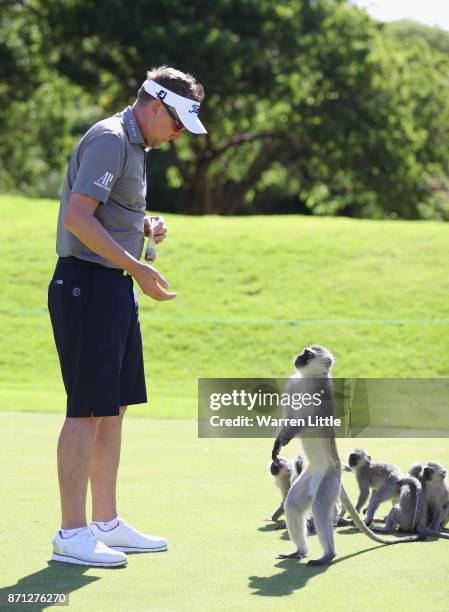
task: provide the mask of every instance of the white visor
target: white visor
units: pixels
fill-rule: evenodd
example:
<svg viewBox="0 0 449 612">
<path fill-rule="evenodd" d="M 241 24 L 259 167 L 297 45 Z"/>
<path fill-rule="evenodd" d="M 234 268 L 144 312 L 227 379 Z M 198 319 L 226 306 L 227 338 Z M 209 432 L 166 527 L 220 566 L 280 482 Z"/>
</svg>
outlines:
<svg viewBox="0 0 449 612">
<path fill-rule="evenodd" d="M 198 118 L 200 103 L 194 100 L 181 96 L 162 86 L 153 80 L 146 80 L 143 84 L 145 91 L 154 97 L 162 101 L 169 106 L 174 107 L 182 123 L 186 129 L 195 134 L 206 134 L 207 132 L 205 128 Z"/>
</svg>

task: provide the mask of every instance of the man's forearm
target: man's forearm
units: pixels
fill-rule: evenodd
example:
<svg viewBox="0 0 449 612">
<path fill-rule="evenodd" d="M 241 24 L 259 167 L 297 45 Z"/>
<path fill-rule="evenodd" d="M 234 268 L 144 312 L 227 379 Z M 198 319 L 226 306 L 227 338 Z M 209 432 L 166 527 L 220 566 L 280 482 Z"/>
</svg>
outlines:
<svg viewBox="0 0 449 612">
<path fill-rule="evenodd" d="M 133 276 L 139 264 L 138 260 L 131 255 L 118 244 L 103 227 L 96 217 L 91 214 L 85 214 L 81 215 L 73 215 L 65 220 L 65 227 L 90 249 L 113 264 L 124 269 Z"/>
</svg>

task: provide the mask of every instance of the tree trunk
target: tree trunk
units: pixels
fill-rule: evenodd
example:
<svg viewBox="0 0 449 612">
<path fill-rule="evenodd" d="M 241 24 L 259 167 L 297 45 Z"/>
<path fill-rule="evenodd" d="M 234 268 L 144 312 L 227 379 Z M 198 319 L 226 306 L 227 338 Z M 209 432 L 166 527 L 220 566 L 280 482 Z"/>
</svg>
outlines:
<svg viewBox="0 0 449 612">
<path fill-rule="evenodd" d="M 203 158 L 197 162 L 194 174 L 189 182 L 189 186 L 184 194 L 182 208 L 182 213 L 190 215 L 200 215 L 214 212 L 211 208 L 211 197 L 208 181 L 208 170 L 210 161 Z"/>
<path fill-rule="evenodd" d="M 210 150 L 197 151 L 197 158 L 192 175 L 188 177 L 184 176 L 185 184 L 187 188 L 184 195 L 182 209 L 182 214 L 197 215 L 216 213 L 217 214 L 232 215 L 242 210 L 246 193 L 255 185 L 265 171 L 276 161 L 286 157 L 292 149 L 292 144 L 288 142 L 286 138 L 270 139 L 263 145 L 261 150 L 250 165 L 243 179 L 238 183 L 227 185 L 223 176 L 224 183 L 211 186 L 208 173 L 212 159 L 221 156 L 229 147 L 225 147 L 220 151 L 214 151 L 212 155 Z"/>
<path fill-rule="evenodd" d="M 245 178 L 241 181 L 232 185 L 226 190 L 221 189 L 220 191 L 215 193 L 213 198 L 216 210 L 219 214 L 230 215 L 234 215 L 243 209 L 245 196 L 248 191 L 255 185 L 265 171 L 277 160 L 278 160 L 286 148 L 284 144 L 278 142 L 274 142 L 266 145 L 248 168 Z"/>
</svg>

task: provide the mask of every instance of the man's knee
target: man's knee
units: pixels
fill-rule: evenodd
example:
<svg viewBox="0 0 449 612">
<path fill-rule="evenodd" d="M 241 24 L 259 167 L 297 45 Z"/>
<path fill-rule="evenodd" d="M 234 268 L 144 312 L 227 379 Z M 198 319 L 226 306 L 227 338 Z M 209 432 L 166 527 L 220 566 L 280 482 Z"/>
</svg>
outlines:
<svg viewBox="0 0 449 612">
<path fill-rule="evenodd" d="M 119 414 L 115 416 L 108 416 L 102 417 L 102 422 L 107 422 L 110 424 L 118 424 L 122 419 L 126 411 L 127 407 L 128 406 L 120 406 L 119 409 Z"/>
<path fill-rule="evenodd" d="M 101 417 L 66 417 L 62 429 L 64 431 L 75 431 L 96 430 L 99 425 L 101 421 Z"/>
</svg>

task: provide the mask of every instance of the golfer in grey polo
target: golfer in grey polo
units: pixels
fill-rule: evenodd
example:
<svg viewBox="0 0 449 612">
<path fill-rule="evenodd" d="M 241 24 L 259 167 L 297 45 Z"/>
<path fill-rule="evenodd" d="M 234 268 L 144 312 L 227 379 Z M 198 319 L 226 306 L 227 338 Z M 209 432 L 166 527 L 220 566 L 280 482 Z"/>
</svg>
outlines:
<svg viewBox="0 0 449 612">
<path fill-rule="evenodd" d="M 153 266 L 140 262 L 145 237 L 152 227 L 156 244 L 166 237 L 166 225 L 161 217 L 146 217 L 145 212 L 146 178 L 146 157 L 148 149 L 158 149 L 164 142 L 178 140 L 184 128 L 198 135 L 206 132 L 197 115 L 205 92 L 192 76 L 162 65 L 149 72 L 133 106 L 92 126 L 75 148 L 68 165 L 58 218 L 56 251 L 59 257 L 49 288 L 49 309 L 67 397 L 67 413 L 58 444 L 58 471 L 62 515 L 61 528 L 53 538 L 53 559 L 62 562 L 98 566 L 127 565 L 126 552 L 153 552 L 167 549 L 167 539 L 140 532 L 118 516 L 116 486 L 120 455 L 122 420 L 128 405 L 146 401 L 141 335 L 133 279 L 137 281 L 144 294 L 160 301 L 172 300 L 177 294 L 166 291 L 168 283 Z M 92 493 L 92 520 L 88 528 L 86 518 L 86 493 L 89 479 Z"/>
<path fill-rule="evenodd" d="M 94 214 L 113 239 L 125 250 L 138 260 L 141 256 L 144 240 L 144 223 L 146 204 L 146 163 L 147 147 L 134 116 L 132 109 L 128 107 L 123 111 L 94 125 L 85 135 L 76 147 L 70 159 L 63 189 L 57 227 L 57 252 L 60 257 L 75 256 L 81 259 L 98 263 L 108 267 L 117 267 L 110 261 L 88 248 L 72 233 L 65 228 L 64 223 L 70 194 L 74 192 L 87 195 L 101 202 Z"/>
</svg>

